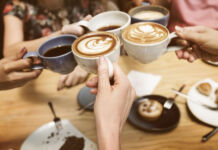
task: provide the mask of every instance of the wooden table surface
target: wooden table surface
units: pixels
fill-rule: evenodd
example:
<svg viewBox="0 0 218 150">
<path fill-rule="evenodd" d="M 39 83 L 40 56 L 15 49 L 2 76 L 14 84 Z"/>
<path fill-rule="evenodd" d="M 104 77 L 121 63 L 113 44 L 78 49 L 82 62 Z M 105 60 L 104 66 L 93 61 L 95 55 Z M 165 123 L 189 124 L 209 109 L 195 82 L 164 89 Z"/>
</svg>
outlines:
<svg viewBox="0 0 218 150">
<path fill-rule="evenodd" d="M 53 117 L 47 104 L 48 101 L 52 101 L 57 113 L 61 118 L 65 118 L 70 120 L 72 124 L 76 127 L 89 138 L 95 142 L 96 142 L 96 132 L 93 112 L 86 112 L 81 115 L 76 114 L 79 107 L 77 103 L 77 95 L 79 91 L 85 84 L 79 85 L 70 89 L 66 89 L 60 92 L 56 92 L 56 86 L 60 75 L 54 73 L 49 71 L 45 70 L 38 79 L 29 83 L 21 88 L 8 91 L 0 91 L 0 150 L 7 150 L 11 148 L 14 150 L 18 150 L 27 136 L 40 126 L 53 120 Z M 177 102 L 181 112 L 181 118 L 177 128 L 167 133 L 151 133 L 142 131 L 134 127 L 128 123 L 125 126 L 121 137 L 123 150 L 218 150 L 218 135 L 216 135 L 210 139 L 207 143 L 201 143 L 201 137 L 213 128 L 199 122 L 191 115 L 186 106 L 184 98 L 178 97 Z M 124 57 L 120 58 L 119 63 L 126 74 L 132 69 L 144 72 L 162 75 L 162 80 L 156 88 L 153 94 L 161 94 L 165 96 L 171 96 L 175 95 L 169 90 L 172 88 L 179 88 L 184 82 L 187 86 L 184 90 L 186 94 L 191 86 L 198 81 L 209 77 L 218 82 L 218 68 L 204 63 L 199 60 L 192 64 L 177 59 L 174 53 L 168 53 L 155 62 L 149 64 L 143 65 L 128 57 Z"/>
</svg>

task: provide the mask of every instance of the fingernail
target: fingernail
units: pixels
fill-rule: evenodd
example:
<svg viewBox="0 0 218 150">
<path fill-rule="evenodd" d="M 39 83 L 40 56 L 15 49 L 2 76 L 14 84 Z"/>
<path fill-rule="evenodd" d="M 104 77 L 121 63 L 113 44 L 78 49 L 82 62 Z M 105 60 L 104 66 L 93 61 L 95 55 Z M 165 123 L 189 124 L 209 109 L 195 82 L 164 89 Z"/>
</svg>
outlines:
<svg viewBox="0 0 218 150">
<path fill-rule="evenodd" d="M 183 28 L 179 26 L 175 26 L 175 30 L 181 32 L 183 31 Z"/>
<path fill-rule="evenodd" d="M 21 51 L 21 53 L 23 53 L 27 51 L 26 47 L 23 47 Z"/>
</svg>

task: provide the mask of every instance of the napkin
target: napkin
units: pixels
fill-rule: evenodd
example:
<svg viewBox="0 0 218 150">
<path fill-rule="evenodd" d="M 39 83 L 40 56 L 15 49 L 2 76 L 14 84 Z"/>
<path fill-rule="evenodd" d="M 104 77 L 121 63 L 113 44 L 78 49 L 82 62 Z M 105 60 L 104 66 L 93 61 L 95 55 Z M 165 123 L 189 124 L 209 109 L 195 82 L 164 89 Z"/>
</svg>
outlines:
<svg viewBox="0 0 218 150">
<path fill-rule="evenodd" d="M 129 79 L 131 84 L 136 91 L 136 95 L 139 97 L 146 95 L 151 94 L 160 81 L 162 77 L 159 75 L 155 75 L 147 73 L 140 72 L 132 70 L 133 71 L 130 71 L 128 75 L 128 79 Z"/>
</svg>

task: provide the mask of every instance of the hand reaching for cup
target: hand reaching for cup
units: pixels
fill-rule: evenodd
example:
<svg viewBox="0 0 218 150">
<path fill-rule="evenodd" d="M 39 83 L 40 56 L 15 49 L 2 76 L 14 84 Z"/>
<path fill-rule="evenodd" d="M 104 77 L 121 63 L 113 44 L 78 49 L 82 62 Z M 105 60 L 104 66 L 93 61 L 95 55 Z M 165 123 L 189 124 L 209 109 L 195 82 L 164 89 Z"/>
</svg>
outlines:
<svg viewBox="0 0 218 150">
<path fill-rule="evenodd" d="M 14 88 L 20 87 L 27 83 L 27 82 L 36 78 L 40 75 L 41 71 L 42 70 L 35 70 L 27 72 L 22 71 L 25 69 L 31 69 L 31 66 L 33 63 L 31 59 L 22 59 L 27 50 L 24 48 L 21 52 L 16 55 L 0 60 L 0 90 L 6 90 Z M 38 61 L 34 62 L 37 64 L 40 62 Z"/>
<path fill-rule="evenodd" d="M 199 26 L 182 28 L 177 26 L 175 27 L 177 35 L 181 38 L 181 42 L 186 46 L 186 49 L 180 50 L 176 52 L 177 57 L 180 59 L 185 59 L 189 61 L 190 62 L 192 62 L 199 58 L 202 58 L 203 60 L 216 62 L 217 60 L 218 62 L 218 43 L 216 39 L 218 36 L 218 31 L 211 29 L 207 27 Z"/>
<path fill-rule="evenodd" d="M 97 130 L 99 150 L 117 150 L 120 148 L 119 137 L 126 120 L 135 97 L 135 90 L 131 86 L 129 81 L 118 65 L 114 63 L 114 85 L 110 85 L 110 84 L 107 60 L 103 57 L 99 58 L 98 77 L 96 77 L 87 82 L 87 86 L 93 88 L 92 93 L 97 95 L 94 107 L 94 114 L 95 112 Z"/>
<path fill-rule="evenodd" d="M 71 87 L 79 84 L 85 82 L 89 75 L 89 73 L 84 70 L 79 66 L 77 66 L 74 70 L 74 71 L 67 75 L 62 75 L 59 80 L 57 90 L 59 91 L 65 88 L 66 86 L 66 88 L 70 88 Z"/>
<path fill-rule="evenodd" d="M 63 27 L 61 31 L 63 34 L 72 34 L 78 36 L 80 36 L 84 34 L 85 33 L 85 29 L 77 24 L 78 23 L 74 23 L 72 24 L 63 26 Z M 87 15 L 83 20 L 89 21 L 92 17 L 91 15 Z"/>
</svg>

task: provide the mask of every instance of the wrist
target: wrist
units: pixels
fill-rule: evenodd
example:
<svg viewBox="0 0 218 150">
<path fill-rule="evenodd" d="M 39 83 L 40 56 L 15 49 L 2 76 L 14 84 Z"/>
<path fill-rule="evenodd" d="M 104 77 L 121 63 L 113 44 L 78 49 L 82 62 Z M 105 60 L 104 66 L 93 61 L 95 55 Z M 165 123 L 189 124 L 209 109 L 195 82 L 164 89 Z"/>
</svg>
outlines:
<svg viewBox="0 0 218 150">
<path fill-rule="evenodd" d="M 110 124 L 112 125 L 106 124 L 105 124 L 102 122 L 100 122 L 96 121 L 97 132 L 98 144 L 98 149 L 101 150 L 120 150 L 120 130 L 118 125 L 115 125 L 115 123 Z"/>
</svg>

